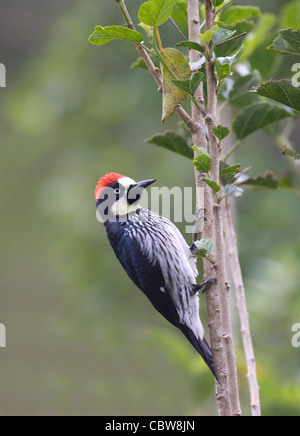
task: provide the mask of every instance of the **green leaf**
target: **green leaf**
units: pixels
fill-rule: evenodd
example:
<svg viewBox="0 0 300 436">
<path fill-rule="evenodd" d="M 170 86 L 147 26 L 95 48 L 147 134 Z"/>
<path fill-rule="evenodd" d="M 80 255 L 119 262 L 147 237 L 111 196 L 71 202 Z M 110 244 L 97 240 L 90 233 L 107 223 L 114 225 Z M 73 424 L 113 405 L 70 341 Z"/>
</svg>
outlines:
<svg viewBox="0 0 300 436">
<path fill-rule="evenodd" d="M 193 160 L 193 164 L 200 173 L 209 173 L 209 172 L 211 168 L 211 159 L 207 151 L 203 148 L 199 148 L 193 145 L 192 149 L 194 150 L 199 154 Z"/>
<path fill-rule="evenodd" d="M 290 1 L 285 4 L 280 12 L 279 16 L 280 16 L 281 20 L 280 25 L 285 28 L 292 27 L 295 29 L 299 29 L 300 27 L 300 5 L 299 0 L 294 0 L 296 1 Z"/>
<path fill-rule="evenodd" d="M 163 84 L 162 88 L 163 98 L 163 108 L 162 121 L 164 121 L 172 116 L 176 108 L 186 97 L 186 91 L 180 88 L 173 83 L 174 77 L 166 67 L 162 64 L 162 74 Z M 173 48 L 165 48 L 161 54 L 164 60 L 175 74 L 180 80 L 188 80 L 191 73 L 191 70 L 188 62 L 183 54 L 179 51 Z"/>
<path fill-rule="evenodd" d="M 109 26 L 107 27 L 97 26 L 93 34 L 89 37 L 89 41 L 94 45 L 101 46 L 108 43 L 113 40 L 118 39 L 124 40 L 136 43 L 140 43 L 143 39 L 142 35 L 138 32 L 134 30 L 121 26 Z"/>
<path fill-rule="evenodd" d="M 211 254 L 214 252 L 215 248 L 215 244 L 213 240 L 208 238 L 204 239 L 203 239 L 194 242 L 195 246 L 200 250 L 203 249 L 207 252 Z"/>
<path fill-rule="evenodd" d="M 143 23 L 140 23 L 138 24 L 146 33 L 149 41 L 152 42 L 154 30 L 155 29 L 151 26 L 149 26 Z"/>
<path fill-rule="evenodd" d="M 191 86 L 192 94 L 196 93 L 195 92 L 198 88 L 201 82 L 204 81 L 205 77 L 203 73 L 199 71 L 192 76 L 191 81 Z"/>
<path fill-rule="evenodd" d="M 220 187 L 215 181 L 204 178 L 202 178 L 202 179 L 206 184 L 212 188 L 215 193 L 219 192 L 221 188 Z"/>
<path fill-rule="evenodd" d="M 215 135 L 220 141 L 224 139 L 230 134 L 230 130 L 228 128 L 221 125 L 216 126 L 218 127 L 213 127 L 213 132 Z"/>
<path fill-rule="evenodd" d="M 289 29 L 285 29 L 280 31 L 278 37 L 276 37 L 272 44 L 267 48 L 269 49 L 278 52 L 282 54 L 287 54 L 300 55 L 300 30 L 294 30 L 291 28 Z"/>
<path fill-rule="evenodd" d="M 204 74 L 201 72 L 196 72 L 191 79 L 187 80 L 172 80 L 173 85 L 174 84 L 185 91 L 185 92 L 190 94 L 193 95 L 199 86 L 202 80 L 203 82 L 204 78 Z"/>
<path fill-rule="evenodd" d="M 216 47 L 215 52 L 216 57 L 224 57 L 232 54 L 237 51 L 245 39 L 247 35 L 244 36 Z M 254 22 L 245 20 L 243 20 L 231 25 L 226 25 L 226 28 L 231 31 L 236 31 L 236 35 L 242 34 L 246 32 L 248 34 L 254 27 Z M 248 41 L 247 44 L 248 46 Z"/>
<path fill-rule="evenodd" d="M 228 77 L 231 73 L 231 68 L 229 64 L 221 64 L 216 58 L 215 62 L 217 74 L 220 81 L 223 80 Z"/>
<path fill-rule="evenodd" d="M 218 26 L 214 26 L 214 28 L 206 31 L 205 33 L 199 35 L 203 43 L 207 45 L 210 43 L 214 35 L 218 30 Z"/>
<path fill-rule="evenodd" d="M 211 262 L 213 262 L 212 255 L 215 249 L 215 244 L 213 240 L 208 238 L 206 239 L 202 239 L 199 241 L 195 241 L 194 243 L 196 247 L 198 250 L 196 254 L 198 256 L 205 258 Z"/>
<path fill-rule="evenodd" d="M 278 188 L 278 179 L 275 172 L 271 171 L 267 171 L 262 175 L 260 175 L 254 178 L 253 178 L 246 176 L 240 185 L 247 185 L 249 186 L 261 188 L 276 189 Z"/>
<path fill-rule="evenodd" d="M 243 172 L 240 172 L 240 169 L 241 165 L 237 164 L 230 166 L 223 161 L 221 161 L 220 164 L 220 173 L 219 171 L 220 176 L 220 180 L 223 186 L 224 186 L 235 183 L 236 178 L 243 175 L 244 173 L 247 169 L 243 170 Z"/>
<path fill-rule="evenodd" d="M 184 137 L 172 131 L 167 131 L 163 134 L 157 134 L 150 138 L 145 141 L 146 143 L 150 143 L 167 149 L 183 156 L 187 158 L 192 159 L 194 155 L 193 151 L 186 141 Z"/>
<path fill-rule="evenodd" d="M 233 129 L 238 139 L 242 140 L 242 139 L 256 131 L 285 118 L 293 116 L 290 111 L 273 104 L 265 103 L 258 103 L 246 107 L 243 111 L 239 113 L 233 123 Z"/>
<path fill-rule="evenodd" d="M 243 195 L 244 191 L 242 188 L 240 188 L 233 184 L 229 184 L 225 186 L 224 193 L 225 196 L 232 196 L 239 197 Z"/>
<path fill-rule="evenodd" d="M 163 24 L 169 18 L 172 13 L 174 6 L 178 0 L 148 0 L 148 2 L 143 3 L 140 8 L 138 13 L 138 17 L 141 22 L 147 25 L 152 26 L 159 26 Z"/>
<path fill-rule="evenodd" d="M 214 44 L 215 45 L 219 44 L 219 43 L 231 38 L 236 32 L 236 30 L 231 30 L 220 28 L 222 29 L 218 29 L 218 31 L 213 35 L 212 40 L 212 41 Z"/>
<path fill-rule="evenodd" d="M 233 24 L 237 22 L 242 20 L 247 19 L 257 18 L 261 16 L 261 12 L 259 7 L 251 6 L 236 6 L 227 9 L 223 11 L 220 17 L 220 20 L 226 24 Z"/>
<path fill-rule="evenodd" d="M 260 84 L 249 92 L 254 93 L 280 103 L 291 108 L 296 111 L 300 112 L 300 89 L 294 87 L 291 81 L 283 79 L 281 80 L 274 80 L 272 79 L 267 82 Z"/>
<path fill-rule="evenodd" d="M 176 47 L 185 47 L 201 52 L 203 55 L 205 52 L 205 50 L 203 46 L 202 46 L 198 43 L 190 41 L 183 41 L 177 44 L 176 43 Z"/>
<path fill-rule="evenodd" d="M 230 64 L 228 65 L 233 65 L 245 54 L 246 50 L 245 46 L 243 44 L 239 49 L 234 55 L 225 57 L 219 57 L 216 59 L 221 65 Z"/>
<path fill-rule="evenodd" d="M 292 47 L 287 43 L 281 35 L 280 35 L 274 39 L 273 43 L 269 46 L 268 45 L 268 50 L 269 50 L 280 53 L 280 54 L 297 55 L 298 55 L 298 52 Z"/>
<path fill-rule="evenodd" d="M 252 177 L 244 176 L 242 182 L 238 184 L 252 187 L 257 188 L 275 189 L 282 188 L 288 188 L 298 193 L 300 192 L 300 188 L 294 182 L 290 174 L 288 173 L 284 174 L 282 178 L 278 178 L 277 174 L 273 171 L 266 171 L 265 173 L 260 175 L 256 177 Z"/>
<path fill-rule="evenodd" d="M 222 57 L 218 57 L 215 61 L 216 68 L 219 79 L 220 80 L 222 80 L 229 76 L 231 72 L 231 66 L 237 62 L 240 58 L 240 57 L 244 55 L 245 51 L 246 50 L 244 45 L 242 45 L 236 53 L 232 56 Z"/>
<path fill-rule="evenodd" d="M 231 166 L 223 168 L 220 172 L 220 176 L 227 175 L 234 175 L 238 173 L 241 166 L 240 164 L 236 164 Z"/>
<path fill-rule="evenodd" d="M 289 149 L 287 146 L 283 146 L 282 150 L 281 148 L 282 153 L 284 156 L 288 156 L 293 158 L 297 160 L 300 159 L 300 154 L 299 154 L 293 150 Z"/>
<path fill-rule="evenodd" d="M 182 90 L 186 93 L 192 94 L 191 87 L 191 83 L 190 79 L 186 79 L 188 80 L 172 80 L 172 83 Z"/>
<path fill-rule="evenodd" d="M 300 30 L 294 30 L 291 28 L 287 29 L 285 29 L 280 31 L 280 34 L 285 41 L 299 54 L 300 54 Z"/>
<path fill-rule="evenodd" d="M 217 7 L 223 4 L 225 0 L 213 0 L 213 6 L 216 7 Z"/>
</svg>

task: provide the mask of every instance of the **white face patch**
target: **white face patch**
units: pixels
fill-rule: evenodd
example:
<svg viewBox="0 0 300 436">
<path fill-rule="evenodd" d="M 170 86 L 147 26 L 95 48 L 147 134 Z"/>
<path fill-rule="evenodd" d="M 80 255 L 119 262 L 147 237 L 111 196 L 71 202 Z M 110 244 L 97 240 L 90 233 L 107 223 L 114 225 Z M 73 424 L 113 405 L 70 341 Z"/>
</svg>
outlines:
<svg viewBox="0 0 300 436">
<path fill-rule="evenodd" d="M 121 216 L 129 214 L 131 212 L 133 212 L 140 208 L 140 206 L 138 202 L 131 205 L 128 203 L 127 198 L 127 194 L 130 187 L 136 183 L 134 180 L 128 177 L 123 177 L 118 180 L 119 184 L 123 186 L 125 191 L 123 195 L 119 199 L 119 200 L 114 203 L 111 208 L 111 212 L 116 216 Z"/>
<path fill-rule="evenodd" d="M 122 185 L 125 189 L 127 192 L 129 188 L 132 184 L 133 185 L 137 183 L 132 179 L 128 177 L 123 177 L 118 180 L 118 183 Z"/>
</svg>

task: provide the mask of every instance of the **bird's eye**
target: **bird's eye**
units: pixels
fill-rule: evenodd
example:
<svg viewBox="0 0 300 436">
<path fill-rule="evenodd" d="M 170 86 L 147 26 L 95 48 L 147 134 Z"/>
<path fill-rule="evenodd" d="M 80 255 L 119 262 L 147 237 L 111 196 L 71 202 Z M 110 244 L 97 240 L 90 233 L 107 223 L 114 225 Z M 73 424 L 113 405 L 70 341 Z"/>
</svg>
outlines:
<svg viewBox="0 0 300 436">
<path fill-rule="evenodd" d="M 120 189 L 116 188 L 114 191 L 116 195 L 117 193 L 117 196 L 120 192 Z"/>
</svg>

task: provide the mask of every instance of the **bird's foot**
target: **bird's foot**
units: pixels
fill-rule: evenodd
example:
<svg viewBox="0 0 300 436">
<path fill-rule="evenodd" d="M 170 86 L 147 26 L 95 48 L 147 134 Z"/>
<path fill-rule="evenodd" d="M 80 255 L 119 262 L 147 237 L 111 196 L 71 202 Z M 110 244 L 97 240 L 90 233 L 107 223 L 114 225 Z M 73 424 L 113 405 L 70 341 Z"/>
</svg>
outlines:
<svg viewBox="0 0 300 436">
<path fill-rule="evenodd" d="M 207 292 L 212 284 L 216 282 L 217 279 L 216 276 L 211 276 L 201 281 L 200 284 L 196 284 L 192 285 L 191 297 L 192 295 L 193 297 L 196 293 L 200 292 L 203 294 Z"/>
<path fill-rule="evenodd" d="M 197 252 L 199 249 L 199 247 L 198 249 L 194 242 L 193 243 L 190 247 L 190 249 L 189 247 L 192 256 L 195 256 Z M 195 240 L 197 240 L 197 235 L 196 238 Z"/>
</svg>

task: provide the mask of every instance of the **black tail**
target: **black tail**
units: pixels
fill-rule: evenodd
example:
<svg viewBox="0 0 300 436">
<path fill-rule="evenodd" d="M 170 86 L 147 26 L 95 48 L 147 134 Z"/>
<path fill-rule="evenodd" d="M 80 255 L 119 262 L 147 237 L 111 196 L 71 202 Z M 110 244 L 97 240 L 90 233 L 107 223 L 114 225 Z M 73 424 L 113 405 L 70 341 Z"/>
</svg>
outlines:
<svg viewBox="0 0 300 436">
<path fill-rule="evenodd" d="M 211 350 L 204 337 L 202 340 L 196 338 L 196 337 L 192 330 L 190 329 L 186 326 L 180 326 L 181 330 L 193 346 L 201 356 L 207 365 L 218 382 L 221 385 L 220 381 L 219 381 L 215 371 L 214 366 L 212 354 Z"/>
</svg>

